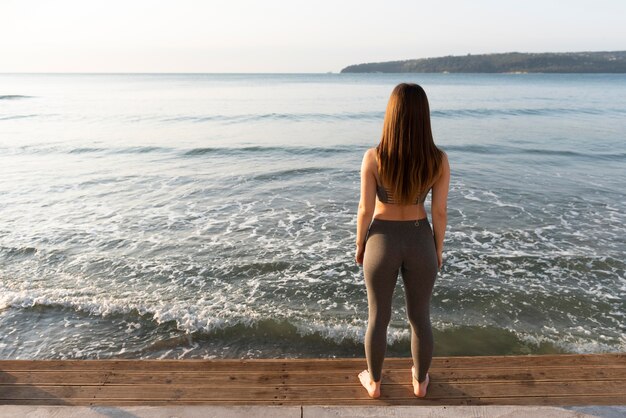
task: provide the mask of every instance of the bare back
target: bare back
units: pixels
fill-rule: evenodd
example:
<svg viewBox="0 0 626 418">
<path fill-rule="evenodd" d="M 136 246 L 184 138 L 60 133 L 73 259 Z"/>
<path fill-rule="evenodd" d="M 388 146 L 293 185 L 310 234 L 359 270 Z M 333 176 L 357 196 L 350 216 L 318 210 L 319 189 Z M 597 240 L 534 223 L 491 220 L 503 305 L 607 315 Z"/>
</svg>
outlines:
<svg viewBox="0 0 626 418">
<path fill-rule="evenodd" d="M 373 195 L 368 193 L 370 199 L 375 198 L 375 204 L 373 218 L 384 220 L 408 220 L 421 219 L 427 217 L 427 213 L 423 203 L 411 204 L 396 204 L 384 203 L 375 197 L 375 192 Z M 378 168 L 375 148 L 368 149 L 366 158 L 368 163 L 365 166 L 367 173 L 364 180 L 373 184 L 365 184 L 365 189 L 376 189 L 377 184 L 381 184 L 378 175 Z M 435 196 L 441 195 L 441 180 L 447 173 L 449 178 L 449 171 L 444 170 L 447 165 L 447 159 L 445 159 L 444 169 L 439 177 L 432 185 L 433 203 L 435 205 Z M 447 181 L 446 183 L 446 199 L 447 197 Z"/>
</svg>

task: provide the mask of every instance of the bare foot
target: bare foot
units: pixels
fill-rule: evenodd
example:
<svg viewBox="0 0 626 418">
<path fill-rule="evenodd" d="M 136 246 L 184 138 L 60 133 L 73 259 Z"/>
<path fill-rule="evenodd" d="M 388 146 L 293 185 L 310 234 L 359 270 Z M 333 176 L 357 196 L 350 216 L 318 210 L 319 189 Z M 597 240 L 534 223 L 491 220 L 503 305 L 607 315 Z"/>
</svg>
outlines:
<svg viewBox="0 0 626 418">
<path fill-rule="evenodd" d="M 413 365 L 411 369 L 413 387 L 415 396 L 420 397 L 425 397 L 427 392 L 427 388 L 429 383 L 429 377 L 428 373 L 426 374 L 426 378 L 423 383 L 419 383 L 418 381 L 415 377 L 415 368 Z"/>
<path fill-rule="evenodd" d="M 380 388 L 381 382 L 374 382 L 371 378 L 368 370 L 363 370 L 358 376 L 359 379 L 362 385 L 367 391 L 370 397 L 375 399 L 380 397 Z"/>
</svg>

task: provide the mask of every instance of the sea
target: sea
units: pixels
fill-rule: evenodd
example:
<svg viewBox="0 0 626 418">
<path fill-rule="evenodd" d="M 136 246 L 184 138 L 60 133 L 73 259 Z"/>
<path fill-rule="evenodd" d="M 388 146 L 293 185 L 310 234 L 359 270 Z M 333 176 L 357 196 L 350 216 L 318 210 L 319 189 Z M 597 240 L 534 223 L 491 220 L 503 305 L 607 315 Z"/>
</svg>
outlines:
<svg viewBox="0 0 626 418">
<path fill-rule="evenodd" d="M 362 269 L 354 260 L 360 165 L 365 151 L 379 143 L 386 104 L 393 87 L 402 81 L 422 84 L 429 97 L 435 143 L 450 156 L 451 176 L 443 267 L 437 277 L 431 307 L 436 356 L 626 352 L 626 74 L 0 74 L 0 359 L 193 358 L 311 358 L 362 357 L 368 309 Z M 387 356 L 411 355 L 402 279 L 397 280 L 388 334 Z M 430 195 L 425 205 L 430 219 Z"/>
</svg>

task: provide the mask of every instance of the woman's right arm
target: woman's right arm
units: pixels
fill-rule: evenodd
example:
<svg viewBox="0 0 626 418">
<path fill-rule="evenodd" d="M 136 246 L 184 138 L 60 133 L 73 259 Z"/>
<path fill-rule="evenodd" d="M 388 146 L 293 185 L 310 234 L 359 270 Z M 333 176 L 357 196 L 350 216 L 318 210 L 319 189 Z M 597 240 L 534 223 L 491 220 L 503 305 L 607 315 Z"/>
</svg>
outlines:
<svg viewBox="0 0 626 418">
<path fill-rule="evenodd" d="M 376 179 L 372 169 L 375 164 L 375 158 L 372 149 L 369 149 L 364 155 L 361 168 L 361 192 L 357 216 L 356 251 L 355 259 L 358 264 L 362 264 L 365 248 L 365 243 L 368 230 L 374 213 L 376 200 Z"/>
<path fill-rule="evenodd" d="M 443 259 L 442 255 L 444 243 L 444 237 L 447 224 L 447 201 L 450 178 L 450 169 L 447 154 L 443 153 L 442 169 L 439 177 L 432 187 L 432 203 L 431 207 L 432 215 L 433 230 L 439 269 L 442 267 Z"/>
</svg>

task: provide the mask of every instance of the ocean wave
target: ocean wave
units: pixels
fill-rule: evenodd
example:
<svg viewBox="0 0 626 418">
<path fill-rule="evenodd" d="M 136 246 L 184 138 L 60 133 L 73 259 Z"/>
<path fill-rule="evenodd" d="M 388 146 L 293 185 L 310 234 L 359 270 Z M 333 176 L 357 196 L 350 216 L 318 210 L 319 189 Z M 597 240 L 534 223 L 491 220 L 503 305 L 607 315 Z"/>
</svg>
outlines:
<svg viewBox="0 0 626 418">
<path fill-rule="evenodd" d="M 138 146 L 134 147 L 130 147 L 118 149 L 113 149 L 107 150 L 114 154 L 140 154 L 156 152 L 167 152 L 173 150 L 170 148 L 155 146 Z"/>
<path fill-rule="evenodd" d="M 313 156 L 363 152 L 367 147 L 358 145 L 350 146 L 342 145 L 338 146 L 243 146 L 225 147 L 221 146 L 192 148 L 188 149 L 157 146 L 105 147 L 86 147 L 40 146 L 21 146 L 13 149 L 15 153 L 38 154 L 56 153 L 65 154 L 133 154 L 168 153 L 190 158 L 215 155 L 224 156 L 231 156 L 252 154 L 314 155 Z M 487 155 L 528 155 L 547 156 L 589 160 L 621 161 L 626 159 L 626 152 L 612 152 L 604 153 L 520 147 L 494 144 L 488 145 L 471 144 L 459 145 L 443 145 L 439 146 L 446 151 Z"/>
<path fill-rule="evenodd" d="M 298 168 L 282 170 L 278 170 L 253 176 L 254 180 L 261 181 L 273 180 L 280 179 L 290 178 L 304 175 L 313 174 L 324 172 L 329 170 L 327 168 L 319 167 L 307 167 L 303 168 Z"/>
<path fill-rule="evenodd" d="M 91 147 L 87 146 L 83 147 L 43 146 L 33 145 L 35 146 L 21 146 L 13 149 L 14 152 L 20 154 L 139 154 L 152 153 L 175 152 L 175 148 L 162 147 L 158 146 L 142 146 L 120 147 Z"/>
<path fill-rule="evenodd" d="M 116 324 L 130 324 L 128 333 L 136 329 L 143 333 L 148 329 L 160 329 L 157 334 L 163 336 L 134 351 L 125 354 L 131 357 L 150 357 L 179 347 L 187 340 L 192 339 L 200 347 L 206 344 L 257 346 L 262 356 L 264 346 L 292 348 L 296 354 L 312 347 L 317 351 L 332 351 L 334 346 L 355 349 L 362 347 L 367 324 L 365 319 L 335 318 L 323 320 L 319 318 L 295 317 L 270 318 L 258 315 L 254 317 L 243 312 L 238 317 L 226 318 L 215 318 L 207 311 L 191 306 L 142 306 L 132 301 L 124 302 L 119 299 L 93 300 L 86 296 L 74 296 L 70 297 L 37 295 L 33 293 L 5 291 L 0 298 L 0 311 L 9 308 L 26 311 L 33 310 L 38 319 L 43 315 L 67 315 L 63 312 L 69 309 L 78 314 L 110 319 Z M 436 355 L 487 355 L 571 352 L 578 353 L 623 351 L 624 341 L 601 341 L 570 330 L 546 330 L 542 333 L 526 331 L 492 325 L 452 324 L 433 318 Z M 410 351 L 410 336 L 408 324 L 392 323 L 388 330 L 388 342 L 390 350 Z"/>
<path fill-rule="evenodd" d="M 198 124 L 208 123 L 235 124 L 243 124 L 273 122 L 285 123 L 290 122 L 315 122 L 320 123 L 350 121 L 370 121 L 383 122 L 385 111 L 361 111 L 359 112 L 339 112 L 331 113 L 309 112 L 283 112 L 237 114 L 177 115 L 179 116 L 135 114 L 116 114 L 108 115 L 105 119 L 122 123 L 148 123 L 171 124 L 183 123 Z M 431 111 L 431 115 L 434 119 L 493 118 L 560 116 L 571 118 L 579 116 L 626 116 L 626 110 L 619 108 L 466 108 L 464 109 L 437 109 Z M 69 115 L 33 114 L 6 114 L 0 116 L 0 121 L 17 119 L 54 116 L 60 120 L 68 120 Z M 73 115 L 82 122 L 86 122 L 90 119 L 79 115 Z M 27 96 L 16 96 L 16 98 L 24 98 Z M 7 98 L 14 96 L 0 96 Z"/>
<path fill-rule="evenodd" d="M 20 95 L 0 95 L 0 100 L 16 100 L 23 99 L 32 98 L 32 96 Z"/>
<path fill-rule="evenodd" d="M 40 116 L 37 114 L 25 114 L 23 115 L 0 115 L 0 121 L 10 120 L 21 119 L 32 118 Z"/>
<path fill-rule="evenodd" d="M 360 112 L 348 112 L 326 113 L 313 112 L 307 113 L 280 113 L 276 112 L 270 113 L 222 115 L 185 115 L 160 118 L 160 122 L 173 123 L 183 122 L 198 123 L 214 122 L 233 123 L 244 123 L 268 121 L 289 121 L 293 122 L 306 121 L 340 121 L 363 120 L 373 120 L 382 121 L 385 115 L 385 111 L 364 111 Z M 619 115 L 626 115 L 626 110 L 619 108 L 547 108 L 487 108 L 445 109 L 432 110 L 430 115 L 434 118 L 478 118 L 501 117 L 531 116 L 587 115 L 591 116 L 612 114 Z"/>
<path fill-rule="evenodd" d="M 241 305 L 238 317 L 213 317 L 211 310 L 200 306 L 194 306 L 184 302 L 159 306 L 148 306 L 134 300 L 113 297 L 108 298 L 86 295 L 71 295 L 62 290 L 38 291 L 15 291 L 4 289 L 0 298 L 0 311 L 7 309 L 37 310 L 48 309 L 52 310 L 67 309 L 75 312 L 103 318 L 110 317 L 120 317 L 132 321 L 142 321 L 156 326 L 168 324 L 172 325 L 181 333 L 207 335 L 236 333 L 238 329 L 261 329 L 261 335 L 268 332 L 282 334 L 285 329 L 290 329 L 302 336 L 317 333 L 325 338 L 340 341 L 351 336 L 361 341 L 364 333 L 364 323 L 345 325 L 335 325 L 321 324 L 315 321 L 306 321 L 296 318 L 265 318 L 261 315 L 246 311 L 245 307 Z M 390 332 L 392 341 L 406 336 L 406 330 L 400 330 L 394 334 L 393 328 Z"/>
<path fill-rule="evenodd" d="M 329 147 L 315 147 L 293 146 L 277 147 L 279 146 L 246 146 L 242 147 L 212 147 L 196 148 L 183 152 L 183 156 L 200 156 L 209 154 L 232 155 L 252 153 L 281 153 L 299 155 L 315 155 L 324 154 L 345 153 L 354 152 L 358 147 L 339 146 Z"/>
<path fill-rule="evenodd" d="M 104 152 L 109 151 L 105 148 L 84 147 L 79 147 L 81 148 L 76 148 L 66 151 L 70 154 L 74 154 L 93 153 Z"/>
<path fill-rule="evenodd" d="M 19 314 L 20 324 L 29 323 L 32 314 L 36 319 L 35 327 L 51 327 L 43 318 L 64 318 L 58 322 L 62 332 L 68 322 L 85 325 L 90 321 L 97 321 L 106 344 L 94 346 L 88 334 L 81 337 L 83 349 L 73 351 L 71 346 L 58 346 L 57 351 L 43 353 L 46 357 L 81 358 L 119 357 L 124 358 L 274 358 L 293 357 L 297 358 L 316 357 L 362 357 L 364 336 L 366 327 L 365 321 L 310 321 L 294 318 L 260 318 L 249 320 L 243 316 L 237 320 L 230 320 L 210 329 L 176 330 L 174 321 L 156 324 L 151 313 L 141 314 L 135 311 L 124 314 L 115 314 L 100 318 L 91 318 L 82 312 L 68 313 L 65 307 L 39 305 L 26 308 Z M 620 352 L 624 350 L 624 341 L 602 342 L 569 332 L 555 332 L 547 328 L 545 333 L 515 331 L 507 327 L 451 324 L 433 320 L 433 330 L 436 356 L 571 353 Z M 387 351 L 390 356 L 410 356 L 410 337 L 408 325 L 400 326 L 396 324 L 389 327 Z M 21 332 L 28 332 L 24 327 L 8 329 L 13 338 L 19 338 Z M 106 342 L 106 338 L 123 338 L 134 343 L 120 344 L 113 340 Z"/>
<path fill-rule="evenodd" d="M 572 157 L 584 159 L 591 159 L 614 160 L 623 161 L 626 157 L 626 153 L 584 153 L 572 151 L 564 150 L 533 149 L 520 149 L 521 153 L 530 154 L 553 155 L 557 156 Z"/>
<path fill-rule="evenodd" d="M 37 249 L 33 247 L 8 247 L 0 246 L 0 253 L 6 257 L 29 256 L 37 253 Z"/>
<path fill-rule="evenodd" d="M 365 148 L 360 146 L 332 146 L 328 147 L 312 146 L 266 146 L 214 147 L 204 147 L 185 149 L 181 149 L 168 147 L 154 146 L 110 147 L 78 147 L 48 146 L 22 146 L 13 148 L 14 153 L 27 154 L 46 154 L 50 153 L 69 154 L 138 154 L 161 153 L 169 153 L 186 157 L 199 157 L 213 155 L 220 155 L 269 154 L 304 155 L 317 155 L 360 152 Z M 7 151 L 11 148 L 5 148 Z"/>
<path fill-rule="evenodd" d="M 162 118 L 161 122 L 190 122 L 194 123 L 213 122 L 238 123 L 244 123 L 269 120 L 284 121 L 306 121 L 311 120 L 322 121 L 355 120 L 380 119 L 384 117 L 384 112 L 378 111 L 372 111 L 370 112 L 355 112 L 321 113 L 316 112 L 306 113 L 271 113 L 249 114 L 221 115 L 183 115 L 179 116 Z"/>
<path fill-rule="evenodd" d="M 466 145 L 443 145 L 440 147 L 447 151 L 470 153 L 489 155 L 517 155 L 521 154 L 538 155 L 562 157 L 595 160 L 623 161 L 626 157 L 626 153 L 617 152 L 615 153 L 586 153 L 567 150 L 560 150 L 516 147 L 511 146 L 493 145 L 479 145 L 470 144 Z"/>
<path fill-rule="evenodd" d="M 555 108 L 547 107 L 545 108 L 487 108 L 463 109 L 435 110 L 431 111 L 431 116 L 437 118 L 474 118 L 495 117 L 522 116 L 549 116 L 568 115 L 572 116 L 577 115 L 604 115 L 611 114 L 622 115 L 626 114 L 626 110 L 621 108 Z"/>
</svg>

